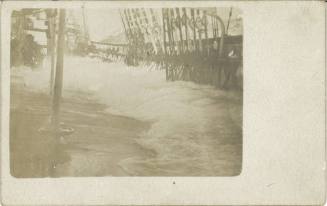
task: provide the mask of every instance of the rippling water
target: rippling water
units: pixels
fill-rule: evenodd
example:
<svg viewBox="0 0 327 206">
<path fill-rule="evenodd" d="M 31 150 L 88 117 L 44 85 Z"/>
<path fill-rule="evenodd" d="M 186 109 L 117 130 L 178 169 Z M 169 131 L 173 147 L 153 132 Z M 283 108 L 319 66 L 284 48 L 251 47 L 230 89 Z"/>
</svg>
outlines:
<svg viewBox="0 0 327 206">
<path fill-rule="evenodd" d="M 151 127 L 130 141 L 135 141 L 145 149 L 153 151 L 153 155 L 146 157 L 130 157 L 120 160 L 119 165 L 127 174 L 147 176 L 164 176 L 168 175 L 185 176 L 195 176 L 237 175 L 241 171 L 242 155 L 242 92 L 227 92 L 215 89 L 210 86 L 198 85 L 194 83 L 178 81 L 166 83 L 164 71 L 138 67 L 128 67 L 122 63 L 104 63 L 96 59 L 70 57 L 65 59 L 64 76 L 64 96 L 72 95 L 71 91 L 93 92 L 95 100 L 106 105 L 106 112 L 129 117 L 144 121 L 151 122 Z M 27 86 L 36 90 L 47 91 L 49 79 L 49 68 L 32 72 L 25 71 L 25 81 Z"/>
</svg>

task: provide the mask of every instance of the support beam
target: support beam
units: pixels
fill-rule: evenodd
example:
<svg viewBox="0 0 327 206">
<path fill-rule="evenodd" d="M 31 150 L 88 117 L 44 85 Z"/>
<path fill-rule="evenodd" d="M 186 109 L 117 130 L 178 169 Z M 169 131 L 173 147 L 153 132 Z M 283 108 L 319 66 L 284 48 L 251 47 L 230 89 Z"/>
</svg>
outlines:
<svg viewBox="0 0 327 206">
<path fill-rule="evenodd" d="M 49 41 L 48 41 L 50 45 L 49 46 L 49 51 L 51 67 L 50 80 L 50 95 L 54 94 L 53 93 L 54 86 L 55 68 L 55 61 L 56 63 L 55 54 L 56 36 L 56 16 L 52 16 L 51 18 L 50 16 L 49 23 L 50 37 Z"/>
<path fill-rule="evenodd" d="M 45 29 L 35 28 L 31 28 L 25 27 L 24 29 L 25 31 L 29 31 L 42 32 L 46 32 L 49 30 Z"/>
<path fill-rule="evenodd" d="M 228 32 L 231 19 L 232 13 L 232 6 L 230 9 L 228 21 L 226 31 L 226 35 L 228 35 Z"/>
<path fill-rule="evenodd" d="M 102 45 L 115 46 L 122 47 L 126 47 L 129 45 L 127 44 L 123 44 L 113 43 L 109 43 L 101 42 L 91 41 L 91 43 L 96 44 Z"/>
<path fill-rule="evenodd" d="M 188 30 L 188 19 L 186 11 L 186 8 L 182 8 L 183 13 L 182 18 L 182 22 L 184 23 L 185 37 L 185 45 L 187 52 L 189 49 L 189 45 Z"/>
<path fill-rule="evenodd" d="M 60 120 L 59 118 L 60 112 L 60 106 L 62 93 L 63 79 L 63 73 L 64 55 L 65 35 L 64 33 L 65 29 L 65 11 L 64 9 L 60 9 L 59 18 L 59 30 L 58 34 L 57 51 L 57 61 L 55 77 L 54 93 L 53 98 L 53 108 L 52 121 L 54 128 L 54 129 L 58 129 Z"/>
<path fill-rule="evenodd" d="M 179 8 L 176 8 L 176 10 L 178 26 L 180 40 L 179 44 L 180 42 L 180 53 L 184 53 L 184 46 L 182 28 L 182 23 L 181 19 L 180 12 Z"/>
</svg>

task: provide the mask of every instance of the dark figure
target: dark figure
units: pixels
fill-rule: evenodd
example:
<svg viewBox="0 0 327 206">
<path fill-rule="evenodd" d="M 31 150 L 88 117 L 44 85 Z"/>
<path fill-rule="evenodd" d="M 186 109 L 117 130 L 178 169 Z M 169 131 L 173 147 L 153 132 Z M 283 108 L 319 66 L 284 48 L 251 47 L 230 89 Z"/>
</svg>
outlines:
<svg viewBox="0 0 327 206">
<path fill-rule="evenodd" d="M 16 37 L 11 40 L 11 49 L 10 62 L 11 66 L 17 66 L 23 62 L 20 62 L 19 55 L 20 57 L 19 53 L 22 51 L 19 51 L 19 44 L 18 46 L 19 42 Z"/>
<path fill-rule="evenodd" d="M 25 36 L 24 44 L 22 50 L 23 57 L 23 61 L 24 65 L 34 68 L 40 65 L 42 61 L 43 57 L 41 50 L 41 48 L 34 40 L 34 39 L 33 35 L 29 34 Z"/>
<path fill-rule="evenodd" d="M 209 58 L 210 64 L 211 69 L 213 74 L 213 84 L 218 86 L 219 87 L 221 86 L 222 78 L 222 66 L 219 57 L 218 44 L 219 43 L 215 40 L 211 49 L 210 50 Z"/>
<path fill-rule="evenodd" d="M 236 72 L 237 70 L 240 65 L 241 59 L 240 61 L 240 56 L 237 51 L 236 48 L 235 49 L 234 46 L 228 54 L 226 64 L 224 68 L 225 74 L 225 80 L 223 86 L 223 88 L 227 89 L 228 88 L 228 84 L 230 81 L 231 85 L 237 86 L 236 85 Z"/>
</svg>

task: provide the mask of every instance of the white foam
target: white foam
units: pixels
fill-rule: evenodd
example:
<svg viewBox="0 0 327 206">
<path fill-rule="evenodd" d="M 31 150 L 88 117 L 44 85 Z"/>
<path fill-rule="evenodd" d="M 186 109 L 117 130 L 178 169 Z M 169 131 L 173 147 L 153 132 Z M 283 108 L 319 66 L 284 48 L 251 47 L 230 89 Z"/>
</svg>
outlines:
<svg viewBox="0 0 327 206">
<path fill-rule="evenodd" d="M 140 120 L 153 122 L 151 128 L 140 136 L 136 141 L 141 145 L 156 152 L 157 156 L 147 159 L 138 159 L 132 157 L 121 162 L 120 165 L 129 173 L 136 175 L 148 170 L 151 174 L 198 174 L 214 174 L 214 165 L 226 164 L 226 158 L 220 159 L 212 155 L 212 144 L 216 144 L 217 137 L 213 136 L 218 129 L 223 129 L 222 124 L 226 117 L 226 112 L 234 111 L 241 115 L 241 109 L 226 109 L 226 105 L 216 100 L 234 97 L 228 93 L 217 90 L 209 86 L 198 85 L 190 82 L 177 81 L 173 82 L 166 82 L 164 70 L 151 70 L 139 67 L 128 67 L 122 63 L 105 63 L 96 59 L 70 57 L 65 59 L 64 74 L 64 90 L 71 90 L 92 92 L 97 100 L 107 105 L 107 112 L 132 117 Z M 46 91 L 49 81 L 49 67 L 45 69 L 24 73 L 26 83 L 30 88 Z"/>
</svg>

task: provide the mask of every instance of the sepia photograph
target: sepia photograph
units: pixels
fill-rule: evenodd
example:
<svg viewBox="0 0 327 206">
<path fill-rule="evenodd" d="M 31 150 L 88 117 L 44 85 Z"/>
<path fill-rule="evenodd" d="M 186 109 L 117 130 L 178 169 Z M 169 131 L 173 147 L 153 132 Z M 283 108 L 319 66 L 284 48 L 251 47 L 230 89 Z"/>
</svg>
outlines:
<svg viewBox="0 0 327 206">
<path fill-rule="evenodd" d="M 213 7 L 133 8 L 89 8 L 82 6 L 78 8 L 69 9 L 61 8 L 26 8 L 13 10 L 11 14 L 10 50 L 10 172 L 12 176 L 19 178 L 62 177 L 146 176 L 236 176 L 241 173 L 242 163 L 243 73 L 243 34 L 242 11 L 236 7 Z"/>
<path fill-rule="evenodd" d="M 119 1 L 5 1 L 0 2 L 0 154 L 0 205 L 210 205 L 323 205 L 326 201 L 326 4 L 323 0 L 304 1 Z"/>
</svg>

